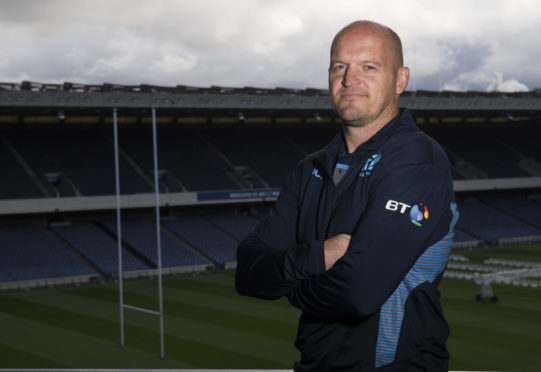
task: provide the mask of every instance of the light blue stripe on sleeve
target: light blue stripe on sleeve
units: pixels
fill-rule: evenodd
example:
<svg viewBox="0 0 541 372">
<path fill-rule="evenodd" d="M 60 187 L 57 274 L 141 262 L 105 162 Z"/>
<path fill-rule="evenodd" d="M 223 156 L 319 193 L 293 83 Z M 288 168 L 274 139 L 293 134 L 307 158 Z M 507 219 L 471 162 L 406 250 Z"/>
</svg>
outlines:
<svg viewBox="0 0 541 372">
<path fill-rule="evenodd" d="M 418 286 L 426 281 L 432 282 L 442 273 L 446 266 L 450 252 L 454 233 L 453 231 L 459 215 L 457 208 L 456 203 L 451 203 L 451 209 L 453 216 L 448 234 L 438 242 L 428 248 L 419 258 L 396 289 L 381 308 L 380 315 L 380 322 L 376 347 L 375 367 L 380 367 L 393 362 L 395 357 L 401 326 L 403 320 L 406 301 L 413 290 Z"/>
</svg>

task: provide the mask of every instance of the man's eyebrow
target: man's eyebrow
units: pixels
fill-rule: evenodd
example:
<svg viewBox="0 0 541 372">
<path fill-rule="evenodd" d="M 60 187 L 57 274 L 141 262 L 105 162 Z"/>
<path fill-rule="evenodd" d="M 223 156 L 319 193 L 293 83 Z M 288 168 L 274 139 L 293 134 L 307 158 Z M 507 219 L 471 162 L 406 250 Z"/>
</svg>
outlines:
<svg viewBox="0 0 541 372">
<path fill-rule="evenodd" d="M 350 62 L 352 63 L 361 64 L 371 64 L 376 66 L 379 67 L 383 66 L 383 63 L 369 59 L 365 60 L 361 60 L 360 62 Z M 350 63 L 344 62 L 345 61 L 339 59 L 333 60 L 331 58 L 330 64 L 331 66 L 337 64 L 344 64 L 349 65 Z"/>
<path fill-rule="evenodd" d="M 381 66 L 384 65 L 380 62 L 372 60 L 364 60 L 360 62 L 362 63 L 360 64 L 372 64 L 377 66 Z"/>
</svg>

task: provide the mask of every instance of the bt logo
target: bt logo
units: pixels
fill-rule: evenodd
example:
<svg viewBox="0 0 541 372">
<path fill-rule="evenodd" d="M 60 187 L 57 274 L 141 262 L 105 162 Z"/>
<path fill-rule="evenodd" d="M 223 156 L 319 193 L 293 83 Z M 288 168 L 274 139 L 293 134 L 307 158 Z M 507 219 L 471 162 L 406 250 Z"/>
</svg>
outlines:
<svg viewBox="0 0 541 372">
<path fill-rule="evenodd" d="M 411 210 L 410 212 L 410 216 L 411 222 L 417 226 L 423 226 L 419 223 L 424 219 L 428 219 L 429 217 L 429 213 L 427 207 L 421 203 L 417 204 L 419 205 L 414 205 Z"/>
<path fill-rule="evenodd" d="M 429 212 L 426 206 L 421 203 L 417 205 L 412 206 L 404 203 L 392 200 L 388 200 L 386 204 L 386 210 L 394 211 L 398 211 L 402 214 L 404 214 L 408 208 L 411 208 L 410 213 L 410 219 L 413 224 L 420 227 L 423 225 L 420 222 L 429 218 Z"/>
</svg>

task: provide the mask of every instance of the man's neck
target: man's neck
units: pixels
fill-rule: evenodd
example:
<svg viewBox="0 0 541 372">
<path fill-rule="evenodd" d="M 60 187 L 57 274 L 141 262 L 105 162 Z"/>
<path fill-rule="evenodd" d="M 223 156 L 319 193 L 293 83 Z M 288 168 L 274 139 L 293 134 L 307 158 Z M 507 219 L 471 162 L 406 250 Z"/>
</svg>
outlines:
<svg viewBox="0 0 541 372">
<path fill-rule="evenodd" d="M 374 135 L 386 125 L 398 114 L 398 109 L 397 112 L 392 114 L 387 117 L 382 119 L 363 126 L 357 126 L 345 124 L 342 127 L 344 137 L 348 153 L 352 153 L 365 143 Z"/>
</svg>

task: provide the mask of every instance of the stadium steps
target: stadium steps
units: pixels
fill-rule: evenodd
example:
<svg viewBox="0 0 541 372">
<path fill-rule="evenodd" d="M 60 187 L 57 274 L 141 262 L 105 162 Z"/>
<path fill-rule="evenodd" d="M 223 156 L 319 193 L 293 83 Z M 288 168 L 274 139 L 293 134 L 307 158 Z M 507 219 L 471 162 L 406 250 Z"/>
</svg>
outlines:
<svg viewBox="0 0 541 372">
<path fill-rule="evenodd" d="M 228 177 L 241 189 L 250 188 L 248 183 L 244 179 L 242 175 L 237 171 L 237 166 L 220 150 L 208 139 L 202 135 L 200 137 L 203 143 L 205 143 L 224 163 L 228 166 L 225 172 Z"/>
<path fill-rule="evenodd" d="M 510 151 L 516 155 L 520 159 L 518 163 L 517 162 L 517 167 L 526 173 L 532 176 L 541 176 L 541 164 L 537 161 L 535 159 L 529 158 L 523 152 L 512 146 L 502 140 L 498 141 Z"/>
<path fill-rule="evenodd" d="M 491 203 L 487 203 L 487 202 L 481 199 L 480 202 L 486 206 L 495 210 L 509 217 L 519 221 L 526 225 L 527 225 L 538 230 L 539 230 L 539 234 L 541 235 L 541 222 L 540 220 L 539 224 L 535 224 L 515 214 L 511 214 L 506 210 L 495 205 Z"/>
<path fill-rule="evenodd" d="M 231 238 L 237 240 L 238 242 L 238 238 L 234 236 L 231 232 L 219 225 L 214 221 L 210 218 L 208 216 L 202 215 L 202 218 L 209 222 L 211 224 L 219 230 L 231 237 Z"/>
<path fill-rule="evenodd" d="M 291 137 L 285 136 L 284 135 L 284 140 L 289 143 L 300 152 L 303 156 L 307 156 L 310 154 L 304 149 L 296 142 Z"/>
<path fill-rule="evenodd" d="M 131 253 L 138 259 L 145 263 L 149 267 L 155 269 L 157 268 L 157 265 L 136 249 L 123 239 L 122 239 L 121 243 L 123 248 L 127 249 Z M 95 220 L 97 221 L 93 221 L 103 232 L 110 236 L 116 241 L 118 238 L 114 231 L 110 230 L 102 221 Z"/>
<path fill-rule="evenodd" d="M 118 151 L 120 156 L 127 162 L 144 181 L 153 191 L 155 189 L 154 178 L 153 174 L 154 170 L 153 168 L 146 171 L 119 143 Z M 188 190 L 184 183 L 177 178 L 172 172 L 166 171 L 165 173 L 169 179 L 173 179 L 173 183 L 177 186 L 178 190 L 176 189 L 170 190 L 171 188 L 166 187 L 166 185 L 160 178 L 159 183 L 160 192 L 184 192 Z M 114 149 L 114 141 L 108 133 L 103 132 L 102 134 L 113 147 Z M 160 167 L 157 172 L 164 171 Z"/>
<path fill-rule="evenodd" d="M 534 159 L 526 158 L 522 158 L 517 166 L 525 172 L 533 176 L 541 176 L 541 164 L 535 160 Z"/>
<path fill-rule="evenodd" d="M 134 170 L 153 191 L 154 189 L 154 182 L 137 163 L 119 144 L 118 149 L 119 156 L 121 156 Z M 102 132 L 102 134 L 111 145 L 114 149 L 115 144 L 113 139 L 107 134 Z"/>
<path fill-rule="evenodd" d="M 447 154 L 451 163 L 453 173 L 465 179 L 485 179 L 489 177 L 483 170 L 479 168 L 469 161 L 463 158 L 453 151 L 447 146 L 442 145 L 442 146 Z"/>
<path fill-rule="evenodd" d="M 165 230 L 173 236 L 173 237 L 181 242 L 188 248 L 196 254 L 211 262 L 214 267 L 219 268 L 223 266 L 223 265 L 219 263 L 214 260 L 209 256 L 186 240 L 176 232 L 167 226 L 163 224 L 160 224 L 161 228 Z"/>
<path fill-rule="evenodd" d="M 87 257 L 81 252 L 78 250 L 66 240 L 58 233 L 52 229 L 46 227 L 45 231 L 50 235 L 56 239 L 59 243 L 73 254 L 83 263 L 88 267 L 98 274 L 99 274 L 102 279 L 105 279 L 108 275 L 100 269 L 92 260 Z"/>
<path fill-rule="evenodd" d="M 229 236 L 233 239 L 239 242 L 247 235 L 249 231 L 243 231 L 240 234 L 239 231 L 234 232 L 216 220 L 217 216 L 207 215 L 202 215 L 202 217 L 219 230 L 223 232 Z M 255 228 L 259 222 L 258 219 L 252 216 L 245 216 L 252 220 L 254 225 L 253 228 Z"/>
<path fill-rule="evenodd" d="M 40 191 L 45 197 L 49 197 L 53 196 L 50 192 L 40 180 L 38 173 L 34 170 L 24 158 L 6 137 L 3 135 L 1 139 L 6 149 L 15 159 L 18 164 L 22 167 L 33 183 Z"/>
<path fill-rule="evenodd" d="M 485 241 L 481 237 L 472 231 L 463 227 L 461 227 L 455 226 L 455 230 L 459 230 L 471 236 L 480 241 Z"/>
</svg>

